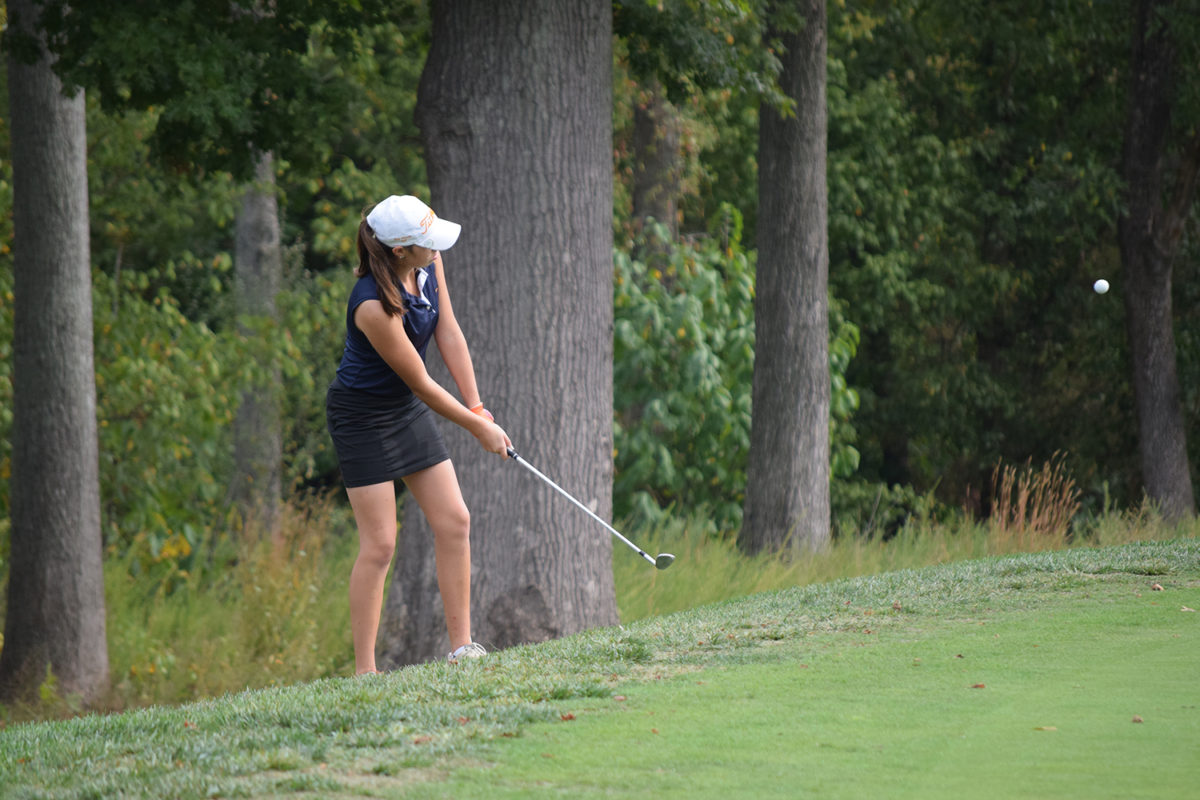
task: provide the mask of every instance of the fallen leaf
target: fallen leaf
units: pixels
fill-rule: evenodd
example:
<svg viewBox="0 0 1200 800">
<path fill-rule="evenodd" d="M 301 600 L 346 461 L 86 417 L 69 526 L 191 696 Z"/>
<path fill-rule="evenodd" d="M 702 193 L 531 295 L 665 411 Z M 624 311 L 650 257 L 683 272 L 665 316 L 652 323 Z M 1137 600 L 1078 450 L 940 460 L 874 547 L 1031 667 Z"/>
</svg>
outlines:
<svg viewBox="0 0 1200 800">
<path fill-rule="evenodd" d="M 576 718 L 573 713 L 567 713 L 561 715 L 561 721 L 570 721 Z"/>
<path fill-rule="evenodd" d="M 432 741 L 433 737 L 428 735 L 420 736 L 413 739 L 413 744 L 423 744 Z"/>
<path fill-rule="evenodd" d="M 462 716 L 457 718 L 458 723 L 461 725 L 468 723 L 470 721 L 468 717 Z"/>
<path fill-rule="evenodd" d="M 622 702 L 626 700 L 626 696 L 622 695 L 614 695 L 613 700 L 618 702 Z"/>
<path fill-rule="evenodd" d="M 1044 731 L 1053 732 L 1059 730 L 1053 726 L 1039 726 L 1034 728 L 1035 731 Z"/>
<path fill-rule="evenodd" d="M 1134 723 L 1142 723 L 1144 722 L 1143 718 L 1138 715 L 1134 715 L 1132 719 L 1133 724 Z"/>
<path fill-rule="evenodd" d="M 976 689 L 981 689 L 986 688 L 986 685 L 982 683 L 978 683 L 971 686 L 971 688 Z"/>
<path fill-rule="evenodd" d="M 1153 583 L 1150 588 L 1154 591 L 1164 591 L 1164 588 L 1158 583 Z"/>
<path fill-rule="evenodd" d="M 659 733 L 658 729 L 652 728 L 651 731 L 652 734 L 657 734 Z"/>
<path fill-rule="evenodd" d="M 548 758 L 550 759 L 555 758 L 555 755 L 551 753 L 543 753 L 541 754 L 543 758 Z"/>
<path fill-rule="evenodd" d="M 900 602 L 899 601 L 895 601 L 892 605 L 893 610 L 897 611 L 901 611 L 902 610 L 902 606 Z"/>
<path fill-rule="evenodd" d="M 958 654 L 954 657 L 956 658 L 959 659 L 963 659 L 966 657 L 962 654 Z"/>
<path fill-rule="evenodd" d="M 1195 609 L 1190 608 L 1188 607 L 1184 606 L 1180 608 L 1182 612 L 1195 612 Z"/>
</svg>

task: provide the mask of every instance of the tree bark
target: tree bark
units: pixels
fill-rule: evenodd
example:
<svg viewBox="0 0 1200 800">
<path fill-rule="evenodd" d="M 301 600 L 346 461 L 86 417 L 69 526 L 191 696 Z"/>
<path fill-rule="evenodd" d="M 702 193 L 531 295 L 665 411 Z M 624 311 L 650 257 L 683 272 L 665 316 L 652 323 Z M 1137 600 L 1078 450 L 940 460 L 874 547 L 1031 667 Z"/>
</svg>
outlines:
<svg viewBox="0 0 1200 800">
<path fill-rule="evenodd" d="M 248 386 L 243 390 L 234 423 L 235 437 L 235 473 L 233 494 L 246 524 L 273 535 L 277 526 L 282 492 L 282 427 L 279 392 L 281 380 L 279 366 L 259 357 Z M 270 152 L 259 155 L 255 170 L 255 179 L 246 189 L 236 222 L 234 263 L 239 328 L 252 354 L 255 348 L 255 321 L 271 323 L 276 320 L 276 299 L 281 283 L 282 264 L 280 227 L 273 156 Z"/>
<path fill-rule="evenodd" d="M 417 120 L 425 142 L 433 208 L 442 216 L 465 225 L 459 242 L 444 257 L 456 313 L 469 341 L 483 399 L 512 438 L 517 451 L 603 517 L 612 514 L 611 5 L 600 1 L 445 0 L 432 3 L 433 41 L 419 86 Z M 447 424 L 444 429 L 472 516 L 472 612 L 475 640 L 494 648 L 545 640 L 617 621 L 609 533 L 519 467 L 484 453 L 472 436 Z M 432 537 L 415 503 L 408 503 L 400 535 L 396 568 L 381 628 L 381 663 L 412 663 L 443 655 L 448 645 L 433 570 Z"/>
<path fill-rule="evenodd" d="M 88 211 L 84 94 L 66 98 L 46 56 L 27 65 L 10 53 L 8 67 L 14 206 L 13 472 L 11 478 L 11 556 L 3 648 L 0 652 L 0 700 L 34 696 L 51 670 L 59 692 L 93 700 L 108 687 L 108 673 L 103 576 Z M 18 30 L 34 34 L 40 4 L 26 0 L 9 0 L 8 21 Z"/>
<path fill-rule="evenodd" d="M 1196 505 L 1187 456 L 1186 433 L 1176 359 L 1172 302 L 1172 263 L 1178 251 L 1181 232 L 1191 208 L 1200 162 L 1200 137 L 1194 138 L 1174 173 L 1174 192 L 1165 191 L 1171 136 L 1172 99 L 1175 92 L 1175 49 L 1167 23 L 1158 14 L 1171 3 L 1158 0 L 1140 0 L 1136 8 L 1129 108 L 1125 128 L 1123 175 L 1126 185 L 1126 210 L 1119 222 L 1119 240 L 1125 280 L 1124 297 L 1138 425 L 1143 480 L 1148 497 L 1157 504 L 1168 521 L 1195 515 Z"/>
<path fill-rule="evenodd" d="M 752 399 L 752 422 L 744 517 L 738 543 L 744 551 L 818 549 L 830 538 L 830 376 L 828 342 L 828 254 L 826 170 L 826 8 L 824 0 L 808 0 L 797 5 L 806 23 L 800 32 L 782 34 L 780 87 L 796 103 L 795 116 L 786 117 L 765 104 L 760 112 L 758 252 L 755 302 L 756 344 Z"/>
</svg>

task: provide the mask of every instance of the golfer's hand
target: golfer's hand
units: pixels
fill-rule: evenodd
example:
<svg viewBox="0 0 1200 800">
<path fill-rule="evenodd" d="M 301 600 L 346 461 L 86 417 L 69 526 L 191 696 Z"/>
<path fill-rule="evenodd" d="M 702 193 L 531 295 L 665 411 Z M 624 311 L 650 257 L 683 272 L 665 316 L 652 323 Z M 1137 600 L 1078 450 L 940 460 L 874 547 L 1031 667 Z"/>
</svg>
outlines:
<svg viewBox="0 0 1200 800">
<path fill-rule="evenodd" d="M 501 455 L 503 459 L 508 459 L 507 450 L 512 447 L 512 443 L 505 431 L 493 422 L 488 421 L 486 425 L 476 436 L 482 446 L 486 451 Z"/>
</svg>

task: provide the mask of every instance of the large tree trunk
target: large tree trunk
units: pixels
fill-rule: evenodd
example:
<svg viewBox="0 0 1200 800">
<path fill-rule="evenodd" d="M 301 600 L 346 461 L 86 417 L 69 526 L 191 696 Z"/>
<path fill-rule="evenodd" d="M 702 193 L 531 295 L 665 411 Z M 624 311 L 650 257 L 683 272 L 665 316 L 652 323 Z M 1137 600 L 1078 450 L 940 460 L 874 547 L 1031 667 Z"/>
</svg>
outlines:
<svg viewBox="0 0 1200 800">
<path fill-rule="evenodd" d="M 1195 514 L 1195 497 L 1189 470 L 1181 394 L 1176 364 L 1172 303 L 1172 265 L 1191 206 L 1200 162 L 1200 136 L 1195 136 L 1174 169 L 1175 184 L 1169 198 L 1165 197 L 1173 97 L 1175 93 L 1175 51 L 1167 24 L 1157 15 L 1171 3 L 1143 0 L 1137 4 L 1134 30 L 1131 93 L 1125 132 L 1123 174 L 1126 184 L 1126 212 L 1119 221 L 1120 248 L 1125 280 L 1124 295 L 1139 432 L 1139 444 L 1145 490 L 1170 521 Z"/>
<path fill-rule="evenodd" d="M 612 512 L 611 5 L 603 1 L 445 0 L 432 3 L 433 41 L 419 89 L 417 118 L 426 146 L 432 205 L 439 215 L 463 223 L 463 235 L 444 258 L 455 311 L 468 337 L 483 397 L 521 454 L 604 517 Z M 496 648 L 551 638 L 617 622 L 608 533 L 520 467 L 484 453 L 472 436 L 447 424 L 447 438 L 472 516 L 472 609 L 475 639 Z M 416 505 L 409 502 L 401 530 L 396 569 L 381 628 L 381 661 L 386 664 L 417 662 L 444 654 L 448 645 L 434 576 L 431 535 Z"/>
<path fill-rule="evenodd" d="M 258 363 L 248 364 L 251 375 L 242 393 L 235 421 L 235 473 L 233 494 L 247 525 L 273 534 L 277 525 L 281 495 L 282 451 L 282 429 L 279 390 L 281 380 L 278 364 L 261 357 L 250 359 Z M 256 326 L 273 322 L 276 317 L 276 297 L 280 288 L 282 267 L 281 240 L 273 156 L 267 152 L 259 156 L 254 180 L 247 188 L 236 220 L 234 265 L 239 328 L 252 355 L 258 345 Z"/>
<path fill-rule="evenodd" d="M 828 260 L 826 162 L 826 8 L 824 0 L 809 0 L 798 5 L 806 24 L 801 32 L 783 35 L 781 89 L 796 102 L 795 116 L 786 118 L 767 105 L 760 114 L 758 251 L 755 310 L 756 344 L 752 399 L 752 424 L 744 518 L 738 544 L 747 552 L 823 547 L 830 537 L 830 378 L 828 344 Z"/>
<path fill-rule="evenodd" d="M 13 473 L 11 479 L 11 556 L 3 649 L 0 653 L 0 698 L 8 700 L 34 694 L 51 669 L 62 693 L 76 693 L 90 700 L 107 689 L 108 673 L 102 557 L 90 262 L 89 257 L 85 107 L 82 91 L 68 100 L 46 57 L 29 66 L 10 55 L 8 65 L 14 205 Z M 29 0 L 9 0 L 8 21 L 19 29 L 30 31 L 39 5 Z"/>
</svg>

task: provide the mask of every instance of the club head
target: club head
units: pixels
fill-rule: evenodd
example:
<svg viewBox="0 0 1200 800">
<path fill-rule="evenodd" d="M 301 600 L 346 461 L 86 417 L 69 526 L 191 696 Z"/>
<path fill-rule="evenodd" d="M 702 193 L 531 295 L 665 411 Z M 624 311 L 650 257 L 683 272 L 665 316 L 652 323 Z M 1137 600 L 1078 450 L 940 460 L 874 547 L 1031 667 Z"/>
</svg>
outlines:
<svg viewBox="0 0 1200 800">
<path fill-rule="evenodd" d="M 671 566 L 671 565 L 675 559 L 674 555 L 667 553 L 662 553 L 655 558 L 654 565 L 659 570 L 664 570 Z"/>
</svg>

